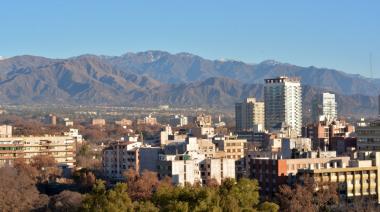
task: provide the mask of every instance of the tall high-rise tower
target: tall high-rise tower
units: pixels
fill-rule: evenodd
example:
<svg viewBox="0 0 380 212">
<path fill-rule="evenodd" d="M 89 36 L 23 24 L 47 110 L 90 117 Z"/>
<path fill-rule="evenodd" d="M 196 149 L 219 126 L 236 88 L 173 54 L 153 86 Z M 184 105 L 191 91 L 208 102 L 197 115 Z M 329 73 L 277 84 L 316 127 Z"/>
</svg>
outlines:
<svg viewBox="0 0 380 212">
<path fill-rule="evenodd" d="M 284 125 L 290 128 L 293 132 L 299 135 L 301 134 L 302 122 L 302 90 L 299 78 L 278 77 L 273 79 L 265 79 L 264 95 L 265 109 L 265 126 L 267 130 L 278 128 Z"/>
<path fill-rule="evenodd" d="M 322 96 L 322 115 L 328 120 L 335 120 L 337 117 L 337 105 L 335 99 L 335 94 L 329 93 L 323 93 Z"/>
<path fill-rule="evenodd" d="M 265 121 L 264 116 L 264 102 L 259 102 L 258 100 L 257 102 L 255 98 L 247 98 L 245 101 L 238 103 L 235 104 L 235 110 L 236 130 L 239 131 L 255 131 L 255 129 L 259 132 L 259 128 L 263 128 L 264 126 Z"/>
</svg>

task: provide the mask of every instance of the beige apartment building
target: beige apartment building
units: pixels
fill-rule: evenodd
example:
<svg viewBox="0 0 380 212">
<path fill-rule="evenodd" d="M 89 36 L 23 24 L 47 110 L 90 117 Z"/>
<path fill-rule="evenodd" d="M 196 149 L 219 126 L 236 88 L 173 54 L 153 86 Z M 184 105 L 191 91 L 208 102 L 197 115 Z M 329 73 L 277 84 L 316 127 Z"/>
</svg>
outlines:
<svg viewBox="0 0 380 212">
<path fill-rule="evenodd" d="M 115 121 L 116 126 L 117 125 L 124 126 L 131 126 L 133 123 L 133 121 L 125 118 L 117 121 Z"/>
<path fill-rule="evenodd" d="M 240 139 L 239 140 L 237 136 L 226 136 L 222 137 L 215 137 L 213 141 L 216 145 L 216 149 L 219 151 L 223 152 L 225 158 L 238 160 L 244 157 L 245 152 L 245 148 L 247 141 L 246 139 Z"/>
<path fill-rule="evenodd" d="M 236 130 L 239 131 L 259 131 L 259 129 L 264 127 L 265 123 L 265 111 L 264 102 L 259 102 L 258 100 L 257 102 L 255 98 L 246 98 L 245 101 L 238 103 L 235 104 L 235 112 Z"/>
<path fill-rule="evenodd" d="M 106 124 L 106 123 L 105 119 L 102 119 L 98 118 L 96 119 L 92 119 L 92 125 L 95 126 L 105 126 Z"/>
<path fill-rule="evenodd" d="M 328 170 L 335 167 L 346 167 L 349 163 L 350 157 L 319 157 L 313 156 L 310 158 L 288 159 L 284 159 L 276 158 L 276 156 L 271 156 L 274 158 L 249 158 L 249 170 L 248 168 L 249 173 L 247 173 L 249 177 L 257 179 L 261 188 L 262 188 L 261 193 L 265 196 L 274 196 L 278 191 L 278 187 L 283 184 L 291 184 L 295 182 L 297 178 L 296 177 L 300 170 L 307 169 L 324 169 Z"/>
<path fill-rule="evenodd" d="M 7 165 L 12 165 L 16 159 L 25 159 L 28 164 L 33 156 L 42 155 L 48 155 L 54 157 L 57 162 L 60 166 L 68 166 L 70 167 L 75 165 L 75 161 L 76 141 L 74 137 L 68 136 L 32 136 L 28 137 L 4 137 L 0 138 L 0 167 Z"/>
<path fill-rule="evenodd" d="M 299 175 L 303 176 L 307 175 L 313 177 L 316 182 L 321 186 L 325 183 L 337 183 L 338 185 L 339 193 L 342 198 L 350 199 L 355 197 L 376 196 L 379 204 L 380 204 L 380 185 L 379 187 L 380 179 L 380 153 L 378 152 L 375 157 L 375 161 L 369 160 L 362 160 L 352 161 L 348 167 L 333 167 L 326 169 L 317 168 L 313 169 L 307 169 L 299 170 Z"/>
</svg>

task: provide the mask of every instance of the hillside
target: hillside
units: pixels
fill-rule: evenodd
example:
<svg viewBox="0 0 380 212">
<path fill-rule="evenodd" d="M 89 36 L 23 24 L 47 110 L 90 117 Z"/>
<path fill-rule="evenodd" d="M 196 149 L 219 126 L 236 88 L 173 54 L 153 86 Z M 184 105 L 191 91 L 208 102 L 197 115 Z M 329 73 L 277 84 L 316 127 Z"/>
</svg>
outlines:
<svg viewBox="0 0 380 212">
<path fill-rule="evenodd" d="M 21 56 L 0 60 L 0 101 L 4 104 L 32 104 L 36 103 L 81 104 L 132 105 L 149 105 L 170 104 L 180 106 L 205 106 L 233 108 L 234 103 L 248 96 L 255 96 L 260 99 L 263 93 L 263 79 L 280 75 L 297 76 L 301 77 L 303 86 L 304 108 L 306 115 L 313 98 L 324 91 L 331 91 L 337 94 L 337 99 L 340 113 L 346 115 L 370 115 L 376 113 L 377 102 L 375 95 L 380 92 L 380 79 L 370 79 L 334 70 L 311 67 L 306 68 L 272 61 L 265 61 L 255 65 L 251 65 L 236 61 L 213 61 L 186 53 L 174 54 L 158 51 L 150 51 L 139 53 L 130 53 L 117 57 L 86 55 L 64 59 L 54 59 L 32 56 Z"/>
</svg>

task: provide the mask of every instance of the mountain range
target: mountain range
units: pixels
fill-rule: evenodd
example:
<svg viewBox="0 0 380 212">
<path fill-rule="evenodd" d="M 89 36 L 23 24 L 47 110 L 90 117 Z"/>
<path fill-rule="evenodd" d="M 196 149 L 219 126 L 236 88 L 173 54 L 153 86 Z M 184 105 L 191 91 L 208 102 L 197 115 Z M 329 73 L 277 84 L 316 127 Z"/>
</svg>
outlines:
<svg viewBox="0 0 380 212">
<path fill-rule="evenodd" d="M 226 60 L 210 60 L 188 53 L 171 54 L 163 51 L 148 51 L 137 53 L 129 53 L 119 56 L 84 55 L 65 59 L 53 59 L 27 55 L 8 58 L 0 60 L 0 101 L 4 104 L 74 104 L 115 105 L 145 105 L 150 106 L 162 104 L 169 104 L 179 106 L 208 106 L 226 108 L 233 108 L 234 103 L 248 96 L 255 96 L 262 100 L 264 79 L 283 75 L 300 77 L 303 87 L 304 112 L 309 113 L 312 100 L 326 90 L 337 94 L 339 112 L 343 115 L 372 115 L 376 114 L 377 102 L 376 95 L 380 94 L 380 79 L 367 78 L 359 75 L 349 74 L 332 69 L 312 67 L 302 67 L 285 63 L 269 60 L 256 64 L 248 64 L 240 61 Z"/>
</svg>

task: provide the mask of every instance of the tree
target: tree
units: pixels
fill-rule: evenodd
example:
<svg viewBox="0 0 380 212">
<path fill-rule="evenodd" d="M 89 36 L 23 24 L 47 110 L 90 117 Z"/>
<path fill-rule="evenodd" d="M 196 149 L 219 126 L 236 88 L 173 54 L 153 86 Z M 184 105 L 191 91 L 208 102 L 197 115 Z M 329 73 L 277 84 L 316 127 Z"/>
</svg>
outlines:
<svg viewBox="0 0 380 212">
<path fill-rule="evenodd" d="M 133 211 L 133 205 L 131 200 L 128 195 L 127 186 L 127 184 L 123 183 L 117 183 L 115 187 L 107 192 L 107 202 L 105 206 L 106 211 Z"/>
<path fill-rule="evenodd" d="M 101 165 L 101 163 L 99 159 L 97 159 L 97 157 L 98 156 L 93 150 L 92 152 L 92 148 L 90 144 L 85 143 L 85 144 L 80 145 L 77 149 L 76 156 L 77 166 L 84 168 L 93 169 L 99 169 Z"/>
<path fill-rule="evenodd" d="M 268 201 L 261 203 L 258 208 L 258 211 L 267 212 L 275 212 L 279 211 L 279 206 L 277 204 L 270 202 L 266 202 Z"/>
<path fill-rule="evenodd" d="M 361 198 L 356 198 L 351 202 L 345 202 L 341 204 L 336 208 L 334 208 L 334 211 L 343 212 L 364 212 L 362 211 L 369 212 L 375 212 L 380 211 L 380 207 L 378 204 L 376 197 L 363 197 Z"/>
<path fill-rule="evenodd" d="M 81 205 L 83 198 L 83 196 L 79 193 L 66 190 L 65 190 L 60 193 L 51 197 L 49 204 L 49 209 L 53 211 L 61 212 L 68 211 L 78 211 Z"/>
<path fill-rule="evenodd" d="M 133 211 L 133 205 L 131 200 L 128 195 L 127 188 L 127 184 L 123 183 L 118 183 L 114 188 L 107 191 L 105 187 L 104 181 L 97 180 L 95 184 L 91 193 L 86 195 L 82 205 L 82 210 L 85 211 L 103 212 L 104 211 Z"/>
<path fill-rule="evenodd" d="M 132 169 L 130 169 L 124 173 L 125 178 L 126 176 L 126 181 L 128 185 L 128 192 L 131 198 L 136 201 L 149 200 L 151 199 L 153 192 L 157 187 L 159 183 L 158 176 L 157 178 L 157 173 L 145 170 L 143 171 L 142 175 L 139 175 L 139 173 Z"/>
<path fill-rule="evenodd" d="M 245 178 L 241 178 L 237 183 L 231 190 L 230 193 L 238 200 L 240 208 L 246 209 L 250 208 L 255 207 L 258 205 L 259 201 L 259 188 L 258 183 L 256 180 L 252 180 Z"/>
<path fill-rule="evenodd" d="M 133 203 L 134 207 L 134 211 L 139 212 L 158 212 L 159 210 L 152 202 L 148 201 L 136 201 Z"/>
<path fill-rule="evenodd" d="M 220 186 L 215 185 L 209 186 L 186 185 L 184 186 L 174 186 L 164 183 L 160 183 L 153 195 L 152 200 L 155 205 L 162 211 L 239 211 L 253 211 L 260 208 L 263 211 L 277 211 L 279 207 L 276 204 L 267 202 L 265 204 L 259 205 L 259 197 L 257 181 L 256 180 L 242 179 L 237 182 L 233 179 L 225 179 Z"/>
<path fill-rule="evenodd" d="M 91 192 L 91 193 L 85 195 L 82 206 L 82 209 L 86 211 L 105 211 L 102 209 L 105 204 L 106 204 L 107 200 L 106 194 L 106 190 L 104 182 L 105 181 L 97 180 L 96 181 Z"/>
<path fill-rule="evenodd" d="M 25 159 L 23 159 L 19 158 L 15 160 L 13 166 L 19 173 L 21 172 L 28 175 L 28 177 L 34 181 L 38 180 L 37 179 L 38 174 L 38 170 L 34 167 L 31 166 L 25 162 Z"/>
<path fill-rule="evenodd" d="M 31 210 L 35 208 L 39 208 L 43 205 L 47 203 L 47 199 L 45 195 L 40 195 L 35 185 L 35 180 L 27 173 L 22 169 L 17 170 L 16 168 L 7 167 L 3 168 L 0 168 L 0 211 L 27 211 Z"/>
<path fill-rule="evenodd" d="M 301 179 L 303 180 L 297 183 L 292 187 L 285 185 L 280 186 L 279 192 L 277 195 L 282 211 L 328 211 L 336 207 L 339 203 L 339 196 L 338 196 L 336 184 L 328 183 L 330 184 L 323 184 L 317 185 L 312 178 L 306 177 Z M 316 189 L 318 187 L 321 189 Z"/>
<path fill-rule="evenodd" d="M 235 210 L 235 208 L 247 209 L 251 209 L 257 207 L 259 200 L 259 189 L 258 184 L 256 180 L 251 180 L 246 178 L 242 178 L 237 182 L 233 179 L 227 179 L 223 181 L 220 187 L 221 205 L 225 210 Z"/>
<path fill-rule="evenodd" d="M 73 175 L 74 180 L 77 185 L 79 185 L 81 190 L 86 192 L 87 191 L 91 190 L 96 181 L 96 178 L 94 174 L 90 171 L 86 169 L 80 169 L 82 170 L 75 171 Z"/>
<path fill-rule="evenodd" d="M 37 178 L 39 183 L 47 183 L 52 180 L 54 180 L 61 175 L 61 169 L 57 167 L 57 164 L 55 160 L 52 156 L 46 155 L 37 155 L 33 157 L 32 158 L 30 164 L 33 167 L 37 169 L 38 173 L 38 174 Z"/>
</svg>

